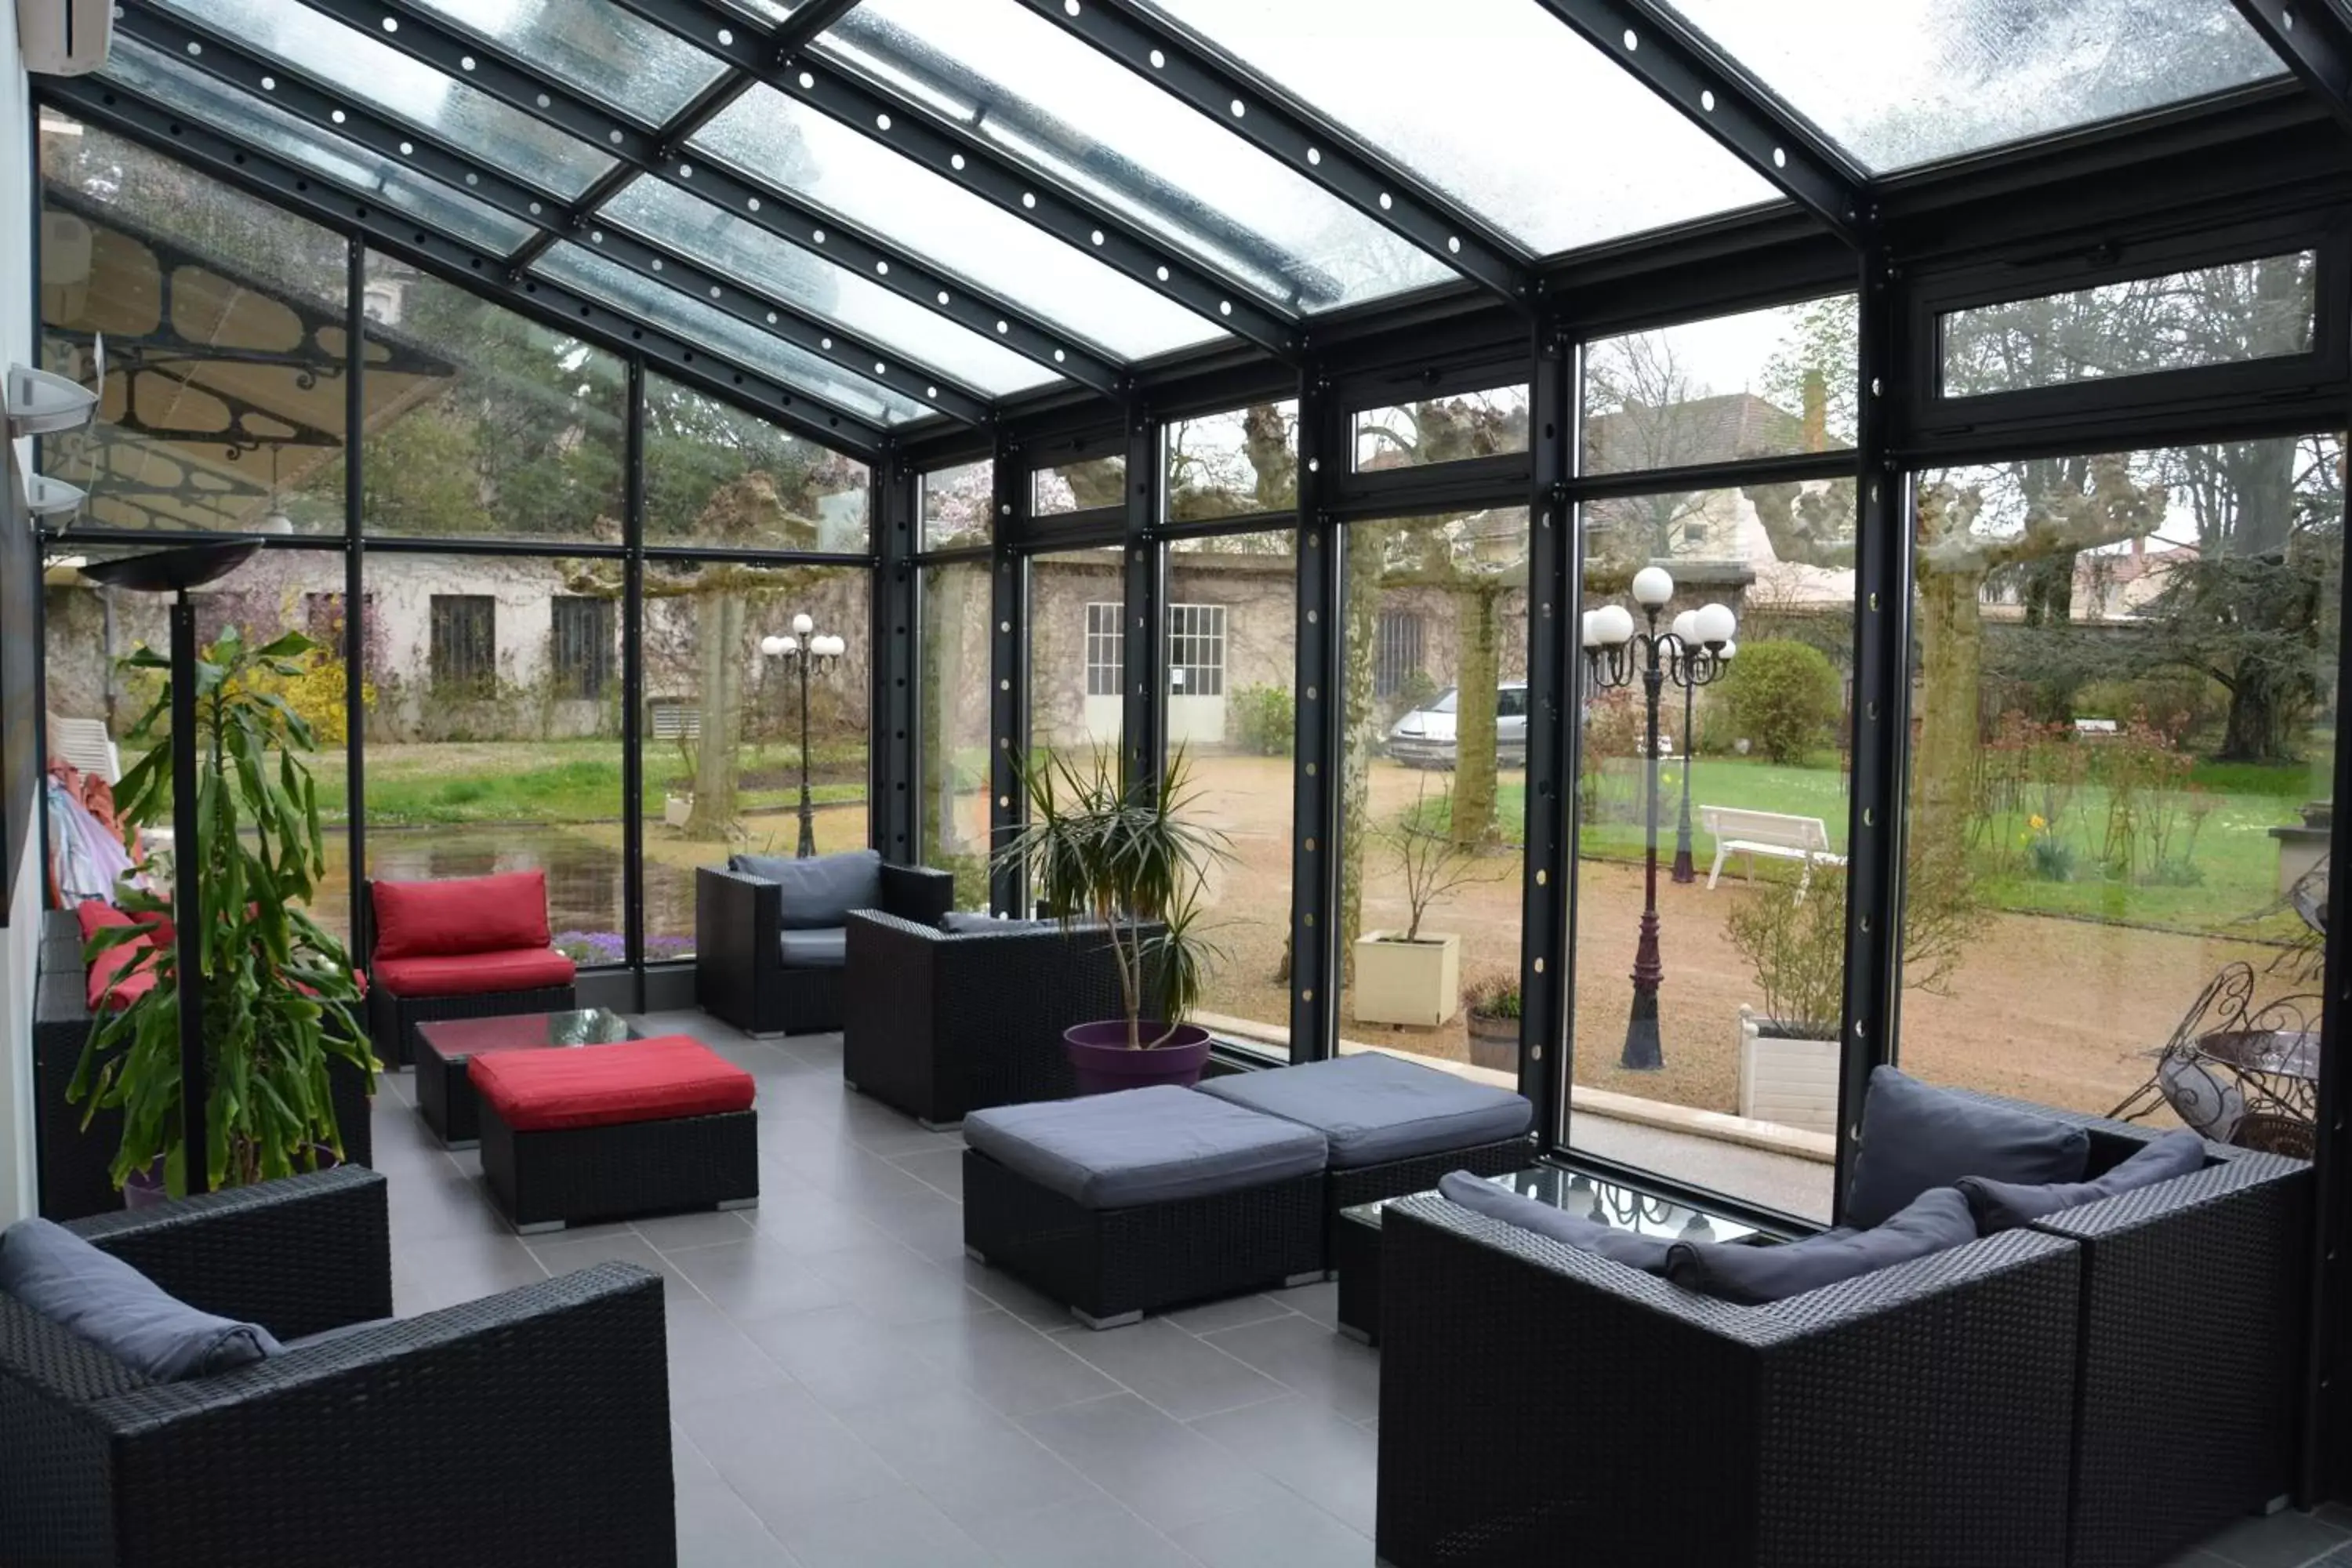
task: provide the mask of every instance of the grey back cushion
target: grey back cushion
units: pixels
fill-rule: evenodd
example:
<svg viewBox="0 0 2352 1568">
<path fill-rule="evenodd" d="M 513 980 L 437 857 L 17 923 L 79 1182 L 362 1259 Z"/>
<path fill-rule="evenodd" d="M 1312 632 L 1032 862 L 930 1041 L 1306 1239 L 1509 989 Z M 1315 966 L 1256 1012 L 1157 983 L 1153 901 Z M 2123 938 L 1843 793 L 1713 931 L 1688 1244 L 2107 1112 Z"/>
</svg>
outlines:
<svg viewBox="0 0 2352 1568">
<path fill-rule="evenodd" d="M 165 1383 L 208 1376 L 257 1362 L 279 1352 L 278 1342 L 260 1325 L 236 1321 L 202 1311 L 171 1296 L 129 1265 L 51 1221 L 25 1219 L 0 1232 L 0 1289 L 42 1316 L 96 1344 L 151 1379 Z"/>
<path fill-rule="evenodd" d="M 1664 1272 L 1670 1244 L 1667 1238 L 1626 1231 L 1572 1214 L 1465 1171 L 1457 1171 L 1441 1177 L 1438 1190 L 1446 1199 L 1472 1211 L 1654 1275 Z"/>
<path fill-rule="evenodd" d="M 1887 1220 L 1929 1189 L 1951 1186 L 1967 1175 L 2024 1184 L 2079 1181 L 2086 1166 L 2090 1143 L 2084 1129 L 2032 1111 L 1989 1103 L 1925 1084 L 1892 1068 L 1881 1066 L 1871 1073 L 1844 1218 L 1853 1226 L 1868 1228 Z"/>
<path fill-rule="evenodd" d="M 1795 1241 L 1773 1245 L 1677 1241 L 1670 1246 L 1664 1273 L 1677 1286 L 1735 1302 L 1751 1304 L 1776 1301 L 1967 1243 L 1978 1235 L 1967 1201 L 1957 1189 L 1944 1186 L 1921 1194 L 1907 1207 L 1871 1229 L 1837 1228 Z"/>
<path fill-rule="evenodd" d="M 2204 1141 L 2196 1132 L 2185 1129 L 2166 1132 L 2092 1181 L 2025 1185 L 1975 1176 L 1964 1177 L 1958 1185 L 1969 1203 L 1980 1232 L 1987 1235 L 2015 1228 L 2069 1208 L 2143 1188 L 2204 1168 L 2207 1160 Z"/>
<path fill-rule="evenodd" d="M 850 910 L 882 906 L 880 853 L 867 848 L 802 859 L 735 854 L 730 858 L 730 869 L 782 886 L 782 927 L 786 930 L 815 930 L 844 927 Z"/>
</svg>

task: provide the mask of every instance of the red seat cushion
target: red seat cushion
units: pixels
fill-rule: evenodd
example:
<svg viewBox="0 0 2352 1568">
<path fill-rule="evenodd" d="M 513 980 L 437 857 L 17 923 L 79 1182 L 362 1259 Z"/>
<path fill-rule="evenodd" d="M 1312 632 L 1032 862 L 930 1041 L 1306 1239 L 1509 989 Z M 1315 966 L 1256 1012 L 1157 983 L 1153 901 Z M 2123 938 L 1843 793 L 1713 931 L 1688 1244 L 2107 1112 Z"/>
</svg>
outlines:
<svg viewBox="0 0 2352 1568">
<path fill-rule="evenodd" d="M 466 879 L 428 881 L 377 881 L 372 884 L 375 961 L 544 948 L 551 941 L 544 873 L 533 870 Z"/>
<path fill-rule="evenodd" d="M 394 995 L 411 998 L 472 995 L 571 985 L 576 969 L 572 960 L 551 949 L 541 947 L 447 955 L 384 959 L 380 954 L 373 968 L 375 982 Z"/>
<path fill-rule="evenodd" d="M 687 1036 L 670 1036 L 644 1040 L 576 1047 L 487 1053 L 470 1058 L 467 1076 L 486 1104 L 513 1131 L 575 1129 L 740 1111 L 752 1107 L 755 1085 L 751 1076 Z"/>
<path fill-rule="evenodd" d="M 86 1005 L 92 1013 L 108 1006 L 120 1011 L 154 987 L 158 977 L 149 970 L 117 980 L 152 946 L 152 935 L 142 935 L 100 952 L 90 963 L 86 976 Z M 88 900 L 76 907 L 76 917 L 86 944 L 103 930 L 141 926 L 152 921 L 143 921 L 101 900 Z"/>
</svg>

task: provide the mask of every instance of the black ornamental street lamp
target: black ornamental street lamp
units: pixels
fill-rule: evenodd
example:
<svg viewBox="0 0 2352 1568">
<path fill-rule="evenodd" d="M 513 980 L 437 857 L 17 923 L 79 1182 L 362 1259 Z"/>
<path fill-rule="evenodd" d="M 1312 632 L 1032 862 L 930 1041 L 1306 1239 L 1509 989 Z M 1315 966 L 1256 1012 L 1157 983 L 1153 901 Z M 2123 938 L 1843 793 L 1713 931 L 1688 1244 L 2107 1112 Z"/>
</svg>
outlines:
<svg viewBox="0 0 2352 1568">
<path fill-rule="evenodd" d="M 1696 881 L 1691 812 L 1692 783 L 1696 761 L 1695 692 L 1699 682 L 1683 681 L 1685 710 L 1681 744 L 1681 787 L 1675 852 L 1671 875 L 1675 883 L 1686 884 Z M 1672 630 L 1685 648 L 1705 647 L 1699 633 L 1700 610 L 1687 610 L 1675 616 Z M 1727 638 L 1712 653 L 1717 664 L 1728 662 L 1736 654 L 1736 644 Z"/>
<path fill-rule="evenodd" d="M 1632 614 L 1619 605 L 1605 605 L 1583 616 L 1582 641 L 1590 688 L 1597 690 L 1624 687 L 1639 673 L 1645 696 L 1645 899 L 1633 978 L 1634 989 L 1620 1066 L 1633 1070 L 1655 1070 L 1663 1067 L 1657 1013 L 1657 992 L 1663 978 L 1656 901 L 1657 882 L 1659 708 L 1664 686 L 1669 679 L 1688 691 L 1720 677 L 1736 626 L 1736 617 L 1727 606 L 1712 603 L 1690 614 L 1686 637 L 1680 617 L 1674 627 L 1661 631 L 1658 617 L 1675 590 L 1670 573 L 1654 564 L 1634 574 L 1631 591 L 1647 620 L 1647 630 L 1637 630 Z"/>
<path fill-rule="evenodd" d="M 771 659 L 783 659 L 798 667 L 801 701 L 799 832 L 796 858 L 806 858 L 815 855 L 811 784 L 809 682 L 812 671 L 829 674 L 845 652 L 845 638 L 829 635 L 814 635 L 814 618 L 804 613 L 794 616 L 792 635 L 766 637 L 761 643 L 761 653 Z"/>
</svg>

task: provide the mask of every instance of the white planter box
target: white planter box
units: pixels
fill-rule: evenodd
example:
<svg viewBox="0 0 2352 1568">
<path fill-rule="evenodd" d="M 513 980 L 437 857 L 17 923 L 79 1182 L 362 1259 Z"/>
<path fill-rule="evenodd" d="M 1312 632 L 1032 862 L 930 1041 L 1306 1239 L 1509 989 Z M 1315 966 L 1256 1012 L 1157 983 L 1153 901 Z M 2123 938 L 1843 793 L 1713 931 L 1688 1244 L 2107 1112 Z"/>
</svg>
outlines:
<svg viewBox="0 0 2352 1568">
<path fill-rule="evenodd" d="M 664 819 L 667 826 L 683 829 L 688 825 L 692 812 L 693 799 L 691 795 L 682 795 L 671 794 L 665 796 Z"/>
<path fill-rule="evenodd" d="M 1839 1043 L 1833 1039 L 1781 1038 L 1760 1035 L 1757 1017 L 1748 1006 L 1740 1009 L 1738 1115 L 1801 1130 L 1834 1134 L 1836 1130 L 1839 1086 Z"/>
<path fill-rule="evenodd" d="M 1372 931 L 1364 933 L 1354 945 L 1354 981 L 1351 989 L 1351 1016 L 1360 1022 L 1435 1027 L 1452 1019 L 1460 1005 L 1460 937 L 1454 933 L 1429 933 L 1413 942 L 1403 942 L 1402 932 Z"/>
</svg>

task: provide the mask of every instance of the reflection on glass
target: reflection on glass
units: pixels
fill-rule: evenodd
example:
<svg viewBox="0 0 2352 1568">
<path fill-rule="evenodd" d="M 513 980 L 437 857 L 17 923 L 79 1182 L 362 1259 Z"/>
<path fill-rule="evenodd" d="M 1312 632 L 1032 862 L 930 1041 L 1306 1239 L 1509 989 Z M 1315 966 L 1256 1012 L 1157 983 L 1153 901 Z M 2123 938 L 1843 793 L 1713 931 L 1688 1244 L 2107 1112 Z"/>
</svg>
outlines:
<svg viewBox="0 0 2352 1568">
<path fill-rule="evenodd" d="M 986 563 L 962 563 L 923 568 L 920 579 L 920 672 L 918 700 L 918 773 L 923 793 L 918 813 L 919 853 L 921 864 L 954 874 L 956 909 L 984 911 L 989 906 L 990 668 L 991 574 Z"/>
<path fill-rule="evenodd" d="M 533 270 L 625 313 L 636 315 L 691 343 L 711 345 L 728 358 L 854 416 L 893 426 L 923 417 L 931 411 L 918 402 L 879 384 L 868 381 L 692 297 L 646 279 L 581 247 L 558 243 L 533 265 Z"/>
<path fill-rule="evenodd" d="M 1029 757 L 1034 762 L 1057 754 L 1086 771 L 1097 752 L 1108 756 L 1114 768 L 1123 727 L 1123 552 L 1118 546 L 1035 554 L 1027 562 Z"/>
<path fill-rule="evenodd" d="M 1472 1028 L 1471 1005 L 1494 1016 L 1517 1000 L 1526 798 L 1528 514 L 1521 507 L 1403 521 L 1349 522 L 1345 526 L 1341 854 L 1338 917 L 1342 962 L 1339 1049 L 1387 1048 L 1469 1064 L 1516 1082 L 1518 1047 L 1515 1028 L 1494 1039 Z"/>
<path fill-rule="evenodd" d="M 1151 0 L 1159 9 L 1227 50 L 1539 253 L 1551 253 L 1773 199 L 1774 190 L 1631 75 L 1538 6 L 1509 0 L 1457 0 L 1437 8 L 1418 0 L 1302 0 L 1279 7 L 1255 0 Z"/>
<path fill-rule="evenodd" d="M 499 253 L 510 251 L 534 232 L 529 225 L 435 181 L 419 175 L 369 149 L 310 125 L 239 89 L 225 86 L 128 37 L 115 39 L 102 75 L 174 110 L 290 160 L 320 175 L 466 240 Z"/>
<path fill-rule="evenodd" d="M 796 849 L 803 765 L 813 801 L 815 849 L 823 855 L 868 846 L 870 574 L 862 568 L 825 566 L 764 567 L 661 560 L 646 563 L 643 643 L 646 703 L 643 737 L 646 928 L 649 959 L 690 955 L 695 943 L 695 868 L 722 864 L 730 851 L 788 857 Z M 791 633 L 794 616 L 810 615 L 819 634 L 844 637 L 846 650 L 830 668 L 809 672 L 804 711 L 799 668 L 760 651 L 763 637 Z"/>
<path fill-rule="evenodd" d="M 1164 437 L 1168 517 L 1171 521 L 1195 521 L 1286 510 L 1297 504 L 1297 400 L 1289 399 L 1168 423 Z"/>
<path fill-rule="evenodd" d="M 2210 1137 L 2308 1151 L 2313 1064 L 2293 1064 L 2233 1091 L 2263 1117 L 2199 1103 L 2196 1067 L 2271 1010 L 2317 1018 L 2321 944 L 2302 910 L 2324 907 L 2343 545 L 2342 439 L 2333 434 L 2102 456 L 2033 459 L 1921 475 L 1916 488 L 1915 737 L 1907 837 L 1948 874 L 1912 878 L 1905 910 L 1906 994 L 1898 1045 L 1904 1067 L 1924 1077 L 2099 1114 L 2126 1103 L 2164 1123 L 2198 1114 Z"/>
<path fill-rule="evenodd" d="M 866 336 L 888 351 L 996 396 L 1055 381 L 1054 373 L 877 284 L 767 232 L 653 175 L 634 180 L 600 210 L 615 224 L 683 248 L 765 297 L 796 308 L 811 320 Z"/>
<path fill-rule="evenodd" d="M 1353 417 L 1355 469 L 1359 472 L 1371 472 L 1464 460 L 1528 450 L 1528 396 L 1526 386 L 1515 385 L 1424 400 L 1408 405 L 1360 410 Z"/>
<path fill-rule="evenodd" d="M 921 546 L 926 551 L 983 546 L 992 540 L 991 514 L 993 505 L 993 461 L 984 458 L 968 464 L 927 472 L 920 477 Z"/>
<path fill-rule="evenodd" d="M 1195 1018 L 1222 1038 L 1288 1056 L 1292 771 L 1295 723 L 1297 553 L 1294 532 L 1287 529 L 1178 542 L 1169 552 L 1166 738 L 1171 757 L 1181 748 L 1189 772 L 1188 821 L 1221 833 L 1231 858 L 1212 868 L 1203 890 L 1202 930 L 1219 952 Z"/>
<path fill-rule="evenodd" d="M 1285 307 L 1309 313 L 1446 279 L 1446 268 L 1169 94 L 1143 88 L 1124 67 L 1013 0 L 868 0 L 819 38 L 817 47 L 887 90 L 908 94 L 959 122 L 1027 169 L 1125 215 L 1212 272 L 1233 279 Z"/>
<path fill-rule="evenodd" d="M 1817 1219 L 1829 1215 L 1846 915 L 1844 876 L 1855 524 L 1853 483 L 1812 481 L 1679 492 L 1589 503 L 1580 511 L 1586 566 L 1580 608 L 1587 615 L 1613 606 L 1628 627 L 1650 624 L 1631 591 L 1637 572 L 1663 565 L 1674 584 L 1657 626 L 1712 603 L 1736 615 L 1736 641 L 1727 669 L 1706 684 L 1662 681 L 1656 755 L 1646 760 L 1649 713 L 1642 679 L 1605 689 L 1589 676 L 1582 686 L 1572 1031 L 1575 1083 L 1585 1088 L 1772 1124 L 1768 1150 L 1690 1134 L 1662 1152 L 1635 1119 L 1580 1103 L 1569 1124 L 1573 1147 L 1658 1168 L 1676 1180 Z M 1650 857 L 1646 799 L 1654 774 L 1657 789 L 1658 1049 L 1660 1068 L 1624 1065 Z"/>
<path fill-rule="evenodd" d="M 2316 256 L 2308 250 L 1948 313 L 1939 318 L 1943 393 L 1961 396 L 2309 353 L 2315 335 Z"/>
<path fill-rule="evenodd" d="M 2225 0 L 2058 0 L 2032 6 L 1939 4 L 1937 0 L 1882 0 L 1864 7 L 1836 0 L 1800 0 L 1763 7 L 1743 0 L 1672 0 L 1674 8 L 1865 164 L 1880 170 L 1909 166 L 2137 113 L 2279 75 L 2285 68 Z"/>
<path fill-rule="evenodd" d="M 667 121 L 725 69 L 719 61 L 665 30 L 605 0 L 507 0 L 488 5 L 478 0 L 420 0 L 421 4 L 481 37 L 502 44 L 568 85 L 618 106 L 651 125 Z"/>
<path fill-rule="evenodd" d="M 646 536 L 652 542 L 862 553 L 869 545 L 870 473 L 865 465 L 655 374 L 646 376 Z"/>
<path fill-rule="evenodd" d="M 1853 443 L 1858 322 L 1853 297 L 1846 295 L 1594 341 L 1585 353 L 1583 442 L 1585 472 L 1606 473 L 1675 468 L 1843 448 Z"/>
<path fill-rule="evenodd" d="M 368 253 L 366 280 L 372 365 L 387 358 L 396 364 L 426 355 L 438 372 L 429 394 L 412 399 L 368 431 L 363 467 L 362 528 L 382 534 L 619 541 L 624 510 L 626 377 L 621 360 L 378 252 Z"/>
<path fill-rule="evenodd" d="M 94 424 L 43 441 L 43 471 L 90 492 L 85 514 L 94 524 L 122 529 L 341 533 L 346 392 L 344 282 L 349 262 L 342 239 L 104 132 L 44 111 L 40 131 L 42 364 L 91 386 L 98 339 L 105 339 L 106 381 Z M 383 384 L 367 388 L 371 411 L 387 410 L 446 380 L 450 366 L 411 339 L 383 360 Z"/>
<path fill-rule="evenodd" d="M 1032 477 L 1032 513 L 1040 517 L 1120 506 L 1124 500 L 1125 455 L 1115 453 L 1102 457 L 1076 459 L 1035 470 Z"/>
<path fill-rule="evenodd" d="M 1220 338 L 1220 328 L 935 173 L 765 85 L 755 85 L 693 138 L 691 146 L 874 231 L 949 273 L 992 291 L 1118 358 L 1141 358 Z"/>
<path fill-rule="evenodd" d="M 614 163 L 606 154 L 352 28 L 342 26 L 293 0 L 161 0 L 163 4 L 351 95 L 372 110 L 475 152 L 488 163 L 567 195 L 576 195 Z"/>
</svg>

